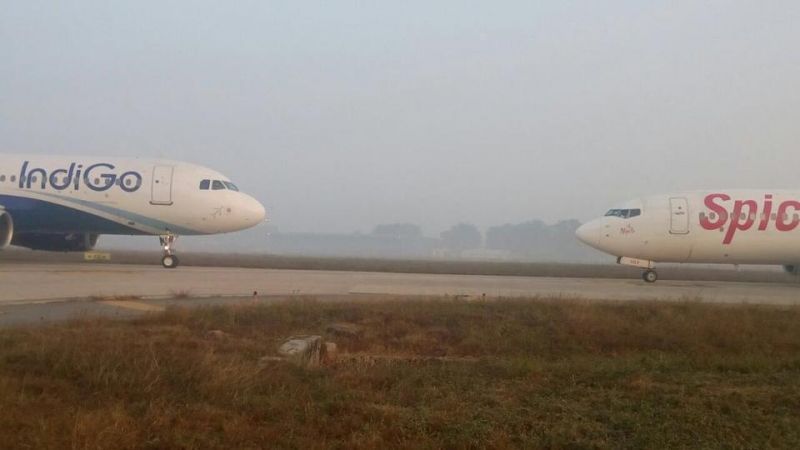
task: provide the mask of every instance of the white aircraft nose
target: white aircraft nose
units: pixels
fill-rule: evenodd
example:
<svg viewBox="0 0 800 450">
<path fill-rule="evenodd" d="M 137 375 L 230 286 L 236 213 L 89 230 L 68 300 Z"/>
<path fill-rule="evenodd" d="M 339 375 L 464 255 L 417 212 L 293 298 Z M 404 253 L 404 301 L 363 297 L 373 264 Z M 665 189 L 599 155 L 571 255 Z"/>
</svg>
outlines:
<svg viewBox="0 0 800 450">
<path fill-rule="evenodd" d="M 257 200 L 243 193 L 243 200 L 240 207 L 243 214 L 240 216 L 245 223 L 246 227 L 253 227 L 264 221 L 266 217 L 266 211 L 264 206 Z"/>
<path fill-rule="evenodd" d="M 248 209 L 248 215 L 251 217 L 255 224 L 262 222 L 266 219 L 266 212 L 265 208 L 261 203 L 256 200 L 251 198 L 251 204 Z"/>
<path fill-rule="evenodd" d="M 576 231 L 576 237 L 581 241 L 586 244 L 590 246 L 595 247 L 599 244 L 600 236 L 600 228 L 596 222 L 592 221 L 587 223 L 580 226 Z"/>
</svg>

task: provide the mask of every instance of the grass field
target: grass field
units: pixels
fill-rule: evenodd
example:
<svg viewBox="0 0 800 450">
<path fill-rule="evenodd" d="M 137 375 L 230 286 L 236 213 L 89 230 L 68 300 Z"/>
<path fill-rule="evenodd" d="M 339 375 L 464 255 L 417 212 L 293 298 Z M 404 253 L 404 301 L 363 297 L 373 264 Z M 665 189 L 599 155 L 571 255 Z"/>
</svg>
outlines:
<svg viewBox="0 0 800 450">
<path fill-rule="evenodd" d="M 131 321 L 81 320 L 61 325 L 0 330 L 0 446 L 4 448 L 479 448 L 714 448 L 797 448 L 800 444 L 800 308 L 707 305 L 699 303 L 593 303 L 547 300 L 472 302 L 438 299 L 385 302 L 323 302 L 299 298 L 273 304 L 171 310 Z M 261 357 L 273 355 L 284 337 L 297 334 L 321 334 L 333 322 L 354 323 L 364 330 L 359 336 L 331 338 L 345 355 L 372 355 L 361 359 L 339 358 L 335 364 L 309 370 L 278 361 L 260 362 Z M 223 330 L 228 337 L 208 339 L 208 330 Z"/>
</svg>

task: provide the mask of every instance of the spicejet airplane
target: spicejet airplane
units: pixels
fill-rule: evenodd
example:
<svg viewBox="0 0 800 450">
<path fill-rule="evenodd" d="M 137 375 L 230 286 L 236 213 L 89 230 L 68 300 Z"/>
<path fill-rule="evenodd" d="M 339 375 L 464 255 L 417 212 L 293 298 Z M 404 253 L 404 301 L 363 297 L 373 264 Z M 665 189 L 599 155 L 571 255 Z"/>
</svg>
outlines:
<svg viewBox="0 0 800 450">
<path fill-rule="evenodd" d="M 576 230 L 577 237 L 586 244 L 617 257 L 620 264 L 643 268 L 643 280 L 654 283 L 658 277 L 654 268 L 656 262 L 782 265 L 787 272 L 798 274 L 800 265 L 800 240 L 798 236 L 800 221 L 800 192 L 772 190 L 722 190 L 709 192 L 696 192 L 648 197 L 634 200 L 609 211 L 604 217 L 590 221 Z"/>
<path fill-rule="evenodd" d="M 70 157 L 27 155 L 0 155 L 0 249 L 13 245 L 39 250 L 60 251 L 85 251 L 93 249 L 100 234 L 129 235 L 155 235 L 160 237 L 163 253 L 162 266 L 173 269 L 180 263 L 172 248 L 178 235 L 205 235 L 237 231 L 252 227 L 265 219 L 265 209 L 257 200 L 241 192 L 228 178 L 213 170 L 195 165 L 176 161 L 94 157 Z"/>
</svg>

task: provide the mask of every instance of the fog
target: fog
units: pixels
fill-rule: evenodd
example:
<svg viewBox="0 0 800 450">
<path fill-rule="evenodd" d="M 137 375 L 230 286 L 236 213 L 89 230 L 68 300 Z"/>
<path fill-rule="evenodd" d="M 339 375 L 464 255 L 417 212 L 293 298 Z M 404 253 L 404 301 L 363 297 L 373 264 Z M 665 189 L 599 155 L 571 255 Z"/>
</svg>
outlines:
<svg viewBox="0 0 800 450">
<path fill-rule="evenodd" d="M 712 187 L 798 187 L 800 81 L 800 3 L 787 1 L 619 2 L 442 1 L 435 2 L 101 1 L 1 3 L 0 23 L 0 152 L 164 157 L 200 163 L 224 172 L 267 206 L 272 227 L 232 236 L 204 238 L 203 245 L 261 249 L 269 233 L 371 234 L 379 224 L 417 224 L 425 236 L 434 238 L 458 223 L 473 224 L 484 234 L 492 227 L 541 220 L 550 227 L 563 220 L 586 221 L 627 198 L 653 193 Z"/>
</svg>

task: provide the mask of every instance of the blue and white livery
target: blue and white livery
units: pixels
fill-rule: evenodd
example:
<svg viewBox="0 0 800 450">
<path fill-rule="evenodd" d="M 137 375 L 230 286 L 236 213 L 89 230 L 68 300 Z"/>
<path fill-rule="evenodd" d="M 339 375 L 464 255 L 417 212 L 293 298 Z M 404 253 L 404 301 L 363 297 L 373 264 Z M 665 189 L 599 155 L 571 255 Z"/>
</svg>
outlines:
<svg viewBox="0 0 800 450">
<path fill-rule="evenodd" d="M 178 260 L 173 251 L 174 240 L 180 235 L 204 235 L 231 232 L 252 227 L 265 220 L 265 209 L 257 200 L 242 192 L 226 177 L 218 172 L 198 165 L 168 160 L 92 157 L 72 157 L 0 154 L 0 249 L 13 245 L 39 250 L 62 251 L 86 251 L 93 248 L 100 234 L 127 235 L 154 235 L 160 237 L 163 250 L 162 264 L 168 268 L 178 267 Z"/>
</svg>

